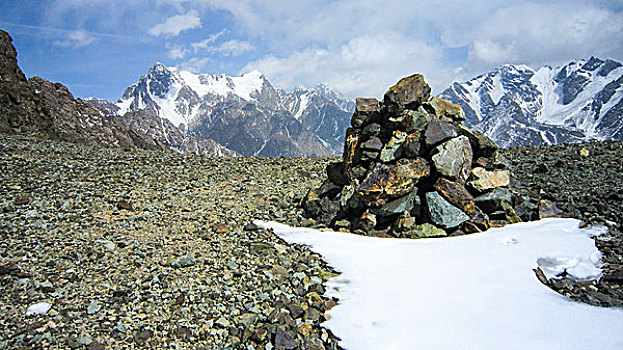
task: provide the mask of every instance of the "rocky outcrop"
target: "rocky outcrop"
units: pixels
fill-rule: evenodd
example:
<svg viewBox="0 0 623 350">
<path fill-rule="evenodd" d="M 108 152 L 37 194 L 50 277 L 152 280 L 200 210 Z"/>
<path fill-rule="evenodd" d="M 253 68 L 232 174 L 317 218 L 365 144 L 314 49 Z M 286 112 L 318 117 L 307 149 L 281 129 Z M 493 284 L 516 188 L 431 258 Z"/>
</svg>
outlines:
<svg viewBox="0 0 623 350">
<path fill-rule="evenodd" d="M 35 77 L 27 80 L 17 63 L 17 52 L 12 44 L 12 40 L 7 32 L 0 30 L 0 131 L 8 133 L 26 133 L 33 134 L 47 138 L 112 147 L 133 148 L 168 150 L 167 146 L 137 130 L 129 128 L 116 118 L 102 114 L 88 103 L 80 99 L 75 99 L 66 87 L 59 83 L 52 83 L 39 77 Z"/>
<path fill-rule="evenodd" d="M 436 97 L 430 98 L 430 88 L 422 75 L 417 74 L 402 79 L 388 90 L 382 102 L 372 98 L 358 98 L 350 127 L 347 131 L 342 162 L 329 164 L 326 169 L 327 179 L 319 188 L 309 190 L 302 204 L 308 216 L 329 227 L 367 235 L 385 235 L 411 238 L 453 235 L 483 231 L 490 227 L 521 221 L 511 205 L 513 197 L 508 188 L 510 181 L 509 162 L 499 153 L 494 142 L 479 132 L 470 130 L 461 124 L 465 118 L 460 106 Z"/>
</svg>

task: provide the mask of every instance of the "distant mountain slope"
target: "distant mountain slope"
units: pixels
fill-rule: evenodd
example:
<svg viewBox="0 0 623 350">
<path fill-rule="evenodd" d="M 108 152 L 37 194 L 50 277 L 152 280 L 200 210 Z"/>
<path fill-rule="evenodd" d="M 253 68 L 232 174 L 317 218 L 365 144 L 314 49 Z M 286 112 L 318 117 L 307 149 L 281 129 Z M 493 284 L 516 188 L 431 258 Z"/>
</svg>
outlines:
<svg viewBox="0 0 623 350">
<path fill-rule="evenodd" d="M 343 138 L 354 108 L 354 103 L 343 98 L 322 84 L 310 90 L 300 86 L 290 93 L 273 87 L 261 73 L 254 71 L 238 77 L 223 75 L 194 74 L 156 63 L 138 82 L 128 87 L 117 103 L 119 116 L 129 111 L 144 111 L 165 119 L 191 134 L 201 138 L 211 138 L 228 148 L 248 156 L 320 156 L 340 153 L 343 146 Z"/>
<path fill-rule="evenodd" d="M 234 156 L 239 155 L 237 152 L 230 150 L 209 138 L 198 138 L 180 130 L 167 119 L 162 119 L 152 112 L 143 110 L 131 111 L 119 115 L 120 109 L 116 104 L 106 100 L 94 98 L 85 99 L 86 101 L 105 115 L 110 115 L 117 119 L 130 129 L 137 130 L 173 150 L 182 153 L 192 153 L 200 155 L 213 156 Z"/>
<path fill-rule="evenodd" d="M 74 98 L 66 87 L 58 83 L 53 83 L 38 77 L 27 79 L 19 67 L 15 48 L 12 44 L 12 39 L 7 32 L 0 30 L 0 131 L 11 133 L 28 133 L 50 138 L 76 142 L 95 144 L 110 147 L 138 148 L 164 150 L 166 146 L 138 131 L 129 128 L 114 117 L 104 115 L 83 100 Z"/>
<path fill-rule="evenodd" d="M 466 125 L 483 132 L 492 138 L 501 146 L 508 146 L 563 143 L 594 140 L 623 139 L 623 66 L 620 62 L 592 57 L 587 60 L 575 60 L 563 66 L 554 68 L 546 66 L 536 71 L 524 65 L 504 65 L 464 83 L 455 83 L 439 96 L 461 105 L 466 115 Z"/>
</svg>

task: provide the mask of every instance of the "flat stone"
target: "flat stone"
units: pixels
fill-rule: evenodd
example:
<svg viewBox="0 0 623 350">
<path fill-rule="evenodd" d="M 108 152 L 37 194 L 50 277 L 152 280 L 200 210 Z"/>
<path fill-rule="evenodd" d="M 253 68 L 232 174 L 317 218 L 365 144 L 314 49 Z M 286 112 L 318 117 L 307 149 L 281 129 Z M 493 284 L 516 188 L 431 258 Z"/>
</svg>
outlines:
<svg viewBox="0 0 623 350">
<path fill-rule="evenodd" d="M 481 167 L 477 167 L 471 170 L 473 177 L 468 183 L 468 185 L 480 192 L 490 189 L 508 186 L 510 183 L 510 172 L 507 170 L 497 170 L 489 171 Z"/>
<path fill-rule="evenodd" d="M 473 197 L 461 183 L 448 180 L 440 177 L 434 185 L 435 189 L 451 204 L 459 208 L 470 216 L 476 212 L 475 207 L 475 202 Z"/>
<path fill-rule="evenodd" d="M 361 144 L 361 149 L 363 150 L 380 151 L 383 149 L 383 144 L 381 140 L 377 137 L 374 137 L 366 141 Z"/>
<path fill-rule="evenodd" d="M 447 229 L 456 227 L 465 221 L 469 220 L 469 216 L 458 208 L 454 206 L 447 201 L 437 192 L 426 192 L 426 201 L 430 216 L 432 221 L 437 225 Z"/>
<path fill-rule="evenodd" d="M 384 96 L 384 105 L 391 114 L 405 108 L 412 109 L 416 109 L 425 101 L 429 99 L 431 91 L 430 87 L 426 82 L 423 75 L 419 74 L 416 74 L 403 78 L 394 85 L 390 87 Z"/>
<path fill-rule="evenodd" d="M 433 163 L 438 172 L 444 176 L 457 181 L 461 183 L 465 183 L 470 174 L 472 158 L 472 149 L 468 138 L 464 136 L 460 136 L 449 140 L 437 147 L 438 153 L 432 156 Z"/>
<path fill-rule="evenodd" d="M 428 125 L 425 132 L 425 139 L 426 145 L 430 148 L 440 143 L 450 139 L 458 136 L 457 129 L 453 124 L 446 121 L 441 120 L 438 118 L 433 118 Z"/>
<path fill-rule="evenodd" d="M 401 157 L 403 152 L 403 148 L 402 147 L 405 142 L 407 135 L 406 133 L 402 131 L 397 130 L 393 132 L 392 137 L 383 148 L 380 153 L 379 159 L 383 162 L 390 162 L 395 160 Z"/>
<path fill-rule="evenodd" d="M 425 159 L 419 158 L 414 159 L 401 159 L 395 164 L 389 164 L 377 165 L 368 175 L 357 188 L 357 194 L 370 201 L 374 201 L 380 199 L 393 197 L 394 198 L 404 195 L 414 190 L 417 184 L 421 179 L 430 175 L 430 168 Z"/>
<path fill-rule="evenodd" d="M 380 110 L 380 105 L 379 101 L 375 98 L 356 98 L 356 110 L 355 108 L 356 113 L 366 113 L 379 112 Z"/>
</svg>

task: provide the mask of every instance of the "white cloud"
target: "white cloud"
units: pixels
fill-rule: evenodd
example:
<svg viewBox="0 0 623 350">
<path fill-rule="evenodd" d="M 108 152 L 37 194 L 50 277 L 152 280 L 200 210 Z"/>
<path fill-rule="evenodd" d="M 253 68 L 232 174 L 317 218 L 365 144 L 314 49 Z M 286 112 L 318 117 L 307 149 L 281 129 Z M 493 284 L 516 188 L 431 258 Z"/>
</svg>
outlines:
<svg viewBox="0 0 623 350">
<path fill-rule="evenodd" d="M 251 43 L 247 41 L 234 40 L 230 40 L 225 42 L 219 46 L 214 49 L 225 56 L 237 56 L 254 49 L 254 47 Z"/>
<path fill-rule="evenodd" d="M 65 38 L 62 40 L 55 41 L 53 45 L 64 47 L 69 47 L 78 48 L 86 46 L 95 42 L 97 38 L 92 34 L 86 31 L 82 30 L 78 30 L 74 31 L 67 32 Z"/>
<path fill-rule="evenodd" d="M 424 73 L 429 82 L 437 82 L 450 83 L 452 72 L 446 70 L 438 65 L 442 54 L 441 50 L 416 39 L 394 34 L 357 37 L 340 46 L 327 49 L 308 48 L 283 58 L 271 56 L 245 66 L 242 72 L 257 69 L 265 73 L 276 86 L 291 88 L 302 82 L 308 85 L 325 83 L 348 96 L 356 96 L 360 95 L 382 97 L 385 89 L 404 76 L 416 73 Z"/>
<path fill-rule="evenodd" d="M 195 57 L 181 63 L 178 67 L 182 70 L 188 71 L 194 73 L 199 73 L 203 72 L 204 69 L 207 64 L 211 62 L 211 59 L 206 57 L 201 58 Z"/>
<path fill-rule="evenodd" d="M 472 69 L 485 68 L 505 63 L 525 63 L 536 67 L 545 64 L 559 64 L 575 58 L 587 58 L 592 55 L 608 57 L 612 55 L 620 57 L 622 46 L 612 44 L 623 42 L 623 14 L 603 8 L 580 3 L 559 2 L 543 4 L 525 3 L 497 9 L 489 16 L 468 30 L 448 30 L 443 36 L 446 42 L 456 46 L 465 45 L 469 47 L 468 65 Z"/>
<path fill-rule="evenodd" d="M 210 35 L 209 37 L 199 42 L 191 43 L 191 45 L 192 49 L 196 52 L 202 49 L 206 49 L 207 48 L 218 39 L 223 35 L 225 34 L 225 30 L 221 30 L 221 31 L 215 34 Z"/>
<path fill-rule="evenodd" d="M 155 36 L 178 36 L 181 32 L 199 27 L 201 27 L 201 21 L 198 11 L 192 10 L 187 13 L 182 15 L 176 15 L 159 24 L 152 27 L 148 30 L 148 34 Z"/>
<path fill-rule="evenodd" d="M 614 43 L 623 43 L 623 31 L 621 5 L 606 1 L 566 0 L 523 2 L 512 0 L 472 0 L 467 4 L 461 0 L 432 0 L 425 2 L 405 0 L 376 0 L 296 1 L 276 0 L 259 2 L 250 0 L 203 0 L 215 8 L 229 11 L 245 30 L 255 46 L 266 45 L 270 55 L 249 64 L 245 69 L 257 68 L 287 87 L 300 82 L 307 84 L 325 81 L 349 94 L 377 93 L 400 76 L 415 71 L 424 71 L 434 87 L 441 88 L 456 74 L 479 74 L 503 63 L 524 63 L 536 67 L 543 64 L 557 64 L 592 55 L 619 58 L 623 57 L 623 46 Z M 442 53 L 455 47 L 468 53 L 466 57 L 449 59 Z M 349 53 L 355 46 L 363 48 L 351 59 Z M 359 38 L 376 38 L 374 43 L 361 43 Z"/>
</svg>

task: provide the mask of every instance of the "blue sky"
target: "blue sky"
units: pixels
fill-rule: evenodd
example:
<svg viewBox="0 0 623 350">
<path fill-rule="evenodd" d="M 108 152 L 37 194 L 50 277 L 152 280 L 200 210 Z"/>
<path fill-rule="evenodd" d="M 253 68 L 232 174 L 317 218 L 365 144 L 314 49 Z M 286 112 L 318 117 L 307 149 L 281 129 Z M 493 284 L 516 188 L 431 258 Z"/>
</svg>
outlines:
<svg viewBox="0 0 623 350">
<path fill-rule="evenodd" d="M 363 96 L 381 96 L 385 89 L 401 77 L 417 72 L 423 72 L 436 93 L 455 80 L 462 81 L 505 63 L 526 64 L 537 69 L 542 64 L 558 65 L 573 59 L 594 56 L 623 60 L 623 0 L 518 1 L 458 0 L 401 1 L 383 0 L 263 0 L 1 0 L 0 5 L 0 27 L 10 33 L 18 50 L 20 65 L 27 76 L 39 76 L 66 84 L 77 97 L 95 96 L 115 101 L 127 86 L 139 79 L 156 61 L 200 73 L 237 75 L 253 69 L 261 70 L 274 86 L 289 89 L 298 84 L 309 86 L 325 83 L 348 97 Z"/>
</svg>

